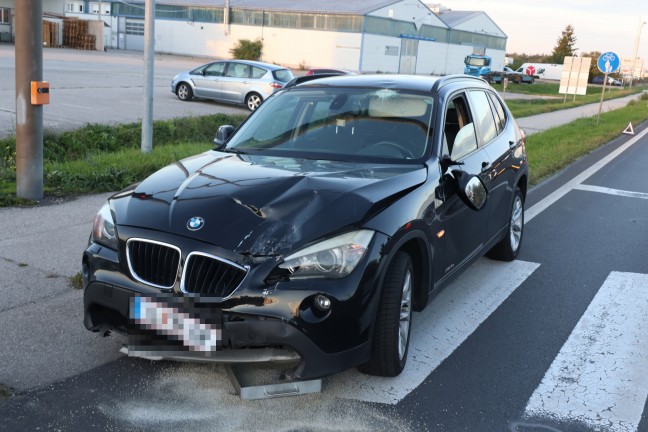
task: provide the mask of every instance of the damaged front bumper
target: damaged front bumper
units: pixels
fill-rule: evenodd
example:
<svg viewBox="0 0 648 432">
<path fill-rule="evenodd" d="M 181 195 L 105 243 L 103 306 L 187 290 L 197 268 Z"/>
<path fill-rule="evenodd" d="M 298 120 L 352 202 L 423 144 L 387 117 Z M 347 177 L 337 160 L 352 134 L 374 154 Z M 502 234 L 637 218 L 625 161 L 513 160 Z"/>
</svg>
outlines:
<svg viewBox="0 0 648 432">
<path fill-rule="evenodd" d="M 253 266 L 245 280 L 232 296 L 226 299 L 190 296 L 177 289 L 165 291 L 142 283 L 129 276 L 121 257 L 113 251 L 92 243 L 84 253 L 84 325 L 91 331 L 115 330 L 129 333 L 128 355 L 153 359 L 170 359 L 183 361 L 237 363 L 280 361 L 298 361 L 298 365 L 286 374 L 286 378 L 303 380 L 318 378 L 342 371 L 365 362 L 370 356 L 373 321 L 379 293 L 377 289 L 381 265 L 380 246 L 387 240 L 379 235 L 362 264 L 348 277 L 335 280 L 316 279 L 299 281 L 279 281 L 268 285 L 263 282 L 270 266 L 264 265 Z M 218 348 L 207 351 L 188 347 L 179 339 L 154 329 L 135 326 L 132 305 L 135 297 L 155 299 L 166 298 L 185 303 L 177 309 L 200 323 L 220 331 Z M 331 302 L 331 310 L 325 313 L 315 310 L 313 298 L 323 293 Z M 194 250 L 195 244 L 179 244 L 182 251 Z M 134 328 L 140 336 L 133 342 Z M 174 239 L 176 244 L 186 240 Z"/>
</svg>

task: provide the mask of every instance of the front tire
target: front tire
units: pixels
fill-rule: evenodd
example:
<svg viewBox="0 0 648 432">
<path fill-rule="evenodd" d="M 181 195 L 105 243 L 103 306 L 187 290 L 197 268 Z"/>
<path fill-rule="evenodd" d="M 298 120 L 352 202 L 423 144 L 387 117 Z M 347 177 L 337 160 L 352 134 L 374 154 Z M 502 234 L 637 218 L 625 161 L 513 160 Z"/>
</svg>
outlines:
<svg viewBox="0 0 648 432">
<path fill-rule="evenodd" d="M 190 101 L 193 97 L 193 92 L 191 86 L 188 84 L 183 82 L 178 85 L 178 86 L 176 90 L 176 93 L 179 99 L 183 101 Z"/>
<path fill-rule="evenodd" d="M 524 220 L 524 198 L 519 187 L 516 187 L 510 214 L 507 235 L 486 254 L 489 258 L 502 261 L 512 261 L 517 258 L 520 248 L 523 236 Z"/>
<path fill-rule="evenodd" d="M 401 251 L 396 254 L 388 266 L 383 282 L 380 302 L 376 319 L 371 356 L 368 362 L 358 367 L 360 371 L 367 374 L 388 377 L 393 377 L 399 375 L 405 367 L 408 351 L 412 317 L 412 295 L 414 274 L 412 260 L 408 254 Z"/>
<path fill-rule="evenodd" d="M 245 103 L 246 107 L 247 106 L 250 111 L 253 111 L 258 108 L 258 107 L 263 101 L 263 100 L 259 94 L 255 93 L 251 93 L 246 96 Z"/>
</svg>

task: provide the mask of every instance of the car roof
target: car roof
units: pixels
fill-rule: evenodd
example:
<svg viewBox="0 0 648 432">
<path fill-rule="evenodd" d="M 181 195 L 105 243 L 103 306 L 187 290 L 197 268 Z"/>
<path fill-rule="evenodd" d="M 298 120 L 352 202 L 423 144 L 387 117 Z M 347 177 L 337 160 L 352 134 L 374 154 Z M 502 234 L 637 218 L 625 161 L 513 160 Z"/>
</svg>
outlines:
<svg viewBox="0 0 648 432">
<path fill-rule="evenodd" d="M 466 75 L 451 75 L 443 77 L 388 74 L 376 74 L 374 75 L 342 75 L 330 76 L 310 80 L 297 85 L 299 87 L 316 87 L 325 86 L 348 87 L 361 87 L 393 89 L 428 92 L 438 90 L 446 84 L 455 83 L 464 83 L 471 86 L 479 86 L 487 88 L 488 84 L 483 79 Z"/>
</svg>

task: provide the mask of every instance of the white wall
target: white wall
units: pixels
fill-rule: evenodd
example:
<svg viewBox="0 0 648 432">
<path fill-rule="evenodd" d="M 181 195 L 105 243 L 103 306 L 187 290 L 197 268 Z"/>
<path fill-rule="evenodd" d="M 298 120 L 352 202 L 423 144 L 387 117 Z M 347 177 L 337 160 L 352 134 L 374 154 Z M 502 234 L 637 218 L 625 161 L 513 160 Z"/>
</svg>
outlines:
<svg viewBox="0 0 648 432">
<path fill-rule="evenodd" d="M 331 67 L 343 68 L 355 71 L 358 70 L 361 38 L 361 34 L 311 31 L 304 30 L 233 25 L 229 29 L 229 35 L 225 35 L 225 26 L 221 24 L 194 23 L 179 21 L 156 20 L 155 50 L 159 52 L 212 57 L 217 58 L 233 58 L 229 51 L 240 39 L 256 40 L 262 37 L 264 43 L 261 60 L 294 68 Z"/>
<path fill-rule="evenodd" d="M 43 0 L 42 3 L 43 12 L 46 13 L 64 14 L 65 10 L 66 0 Z M 25 0 L 20 0 L 23 1 Z"/>
<path fill-rule="evenodd" d="M 388 73 L 397 73 L 399 69 L 400 57 L 401 39 L 399 38 L 375 35 L 365 34 L 364 45 L 362 56 L 362 72 L 367 73 L 379 72 Z M 398 47 L 398 56 L 385 55 L 385 46 L 394 46 Z"/>
<path fill-rule="evenodd" d="M 450 46 L 444 43 L 420 40 L 419 43 L 416 72 L 418 74 L 442 76 L 447 74 L 447 66 L 446 62 Z"/>
<path fill-rule="evenodd" d="M 264 61 L 276 62 L 280 64 L 296 67 L 302 65 L 307 68 L 318 67 L 335 67 L 354 71 L 358 71 L 362 35 L 358 33 L 349 33 L 306 30 L 271 28 L 265 28 L 263 36 L 264 44 L 263 57 Z M 239 26 L 242 30 L 250 27 Z M 245 37 L 243 33 L 240 37 Z"/>
<path fill-rule="evenodd" d="M 473 47 L 470 45 L 459 45 L 453 44 L 449 46 L 448 52 L 447 69 L 447 74 L 462 74 L 464 70 L 465 65 L 464 60 L 466 56 L 473 53 Z"/>
</svg>

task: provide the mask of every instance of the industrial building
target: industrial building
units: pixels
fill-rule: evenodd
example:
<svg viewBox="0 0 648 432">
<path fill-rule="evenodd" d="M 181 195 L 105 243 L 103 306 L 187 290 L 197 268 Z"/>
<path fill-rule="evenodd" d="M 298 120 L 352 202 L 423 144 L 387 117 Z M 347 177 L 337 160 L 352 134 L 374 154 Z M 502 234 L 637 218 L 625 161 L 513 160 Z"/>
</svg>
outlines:
<svg viewBox="0 0 648 432">
<path fill-rule="evenodd" d="M 445 75 L 463 72 L 465 56 L 472 53 L 487 54 L 493 59 L 493 69 L 501 70 L 504 64 L 507 36 L 484 12 L 453 11 L 417 0 L 197 0 L 155 0 L 155 52 L 230 59 L 230 50 L 240 39 L 263 40 L 262 60 L 295 68 L 334 67 L 365 73 L 371 72 Z M 109 49 L 144 50 L 144 0 L 132 1 L 43 0 L 44 14 L 78 18 L 84 20 L 104 20 L 103 45 Z M 0 17 L 7 8 L 7 22 L 0 23 L 0 33 L 11 33 L 11 0 L 0 0 Z"/>
</svg>

